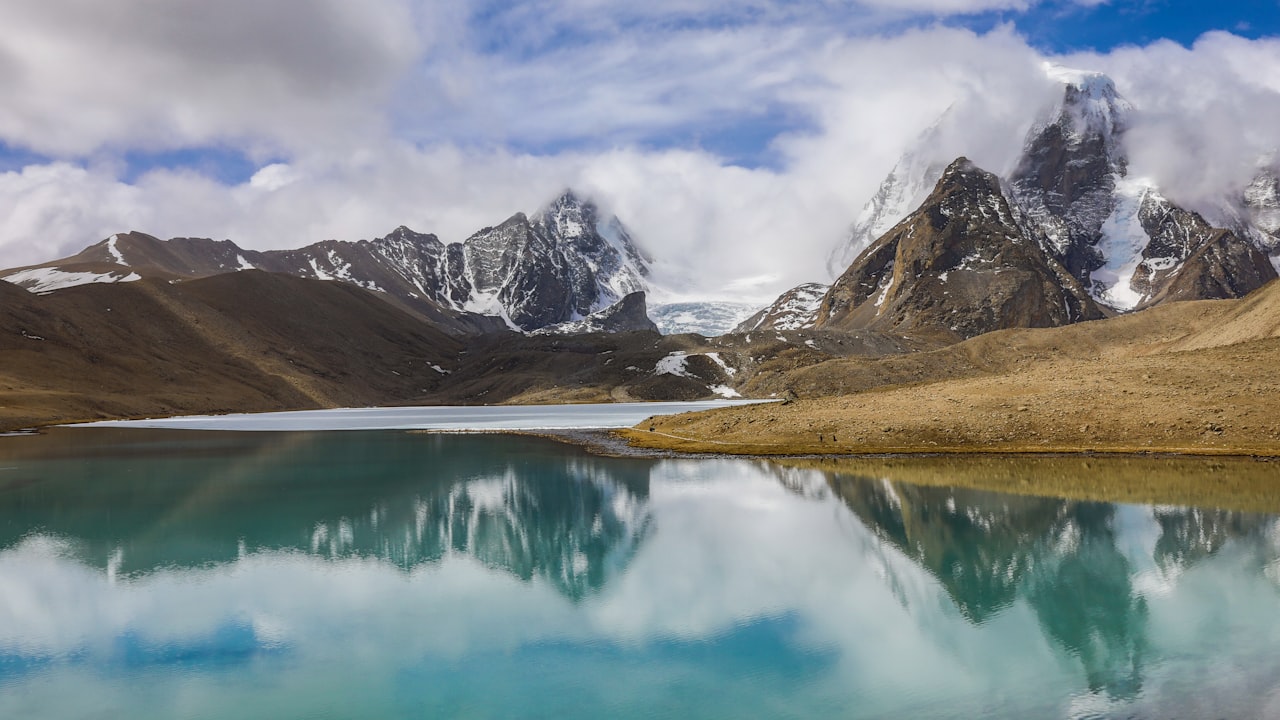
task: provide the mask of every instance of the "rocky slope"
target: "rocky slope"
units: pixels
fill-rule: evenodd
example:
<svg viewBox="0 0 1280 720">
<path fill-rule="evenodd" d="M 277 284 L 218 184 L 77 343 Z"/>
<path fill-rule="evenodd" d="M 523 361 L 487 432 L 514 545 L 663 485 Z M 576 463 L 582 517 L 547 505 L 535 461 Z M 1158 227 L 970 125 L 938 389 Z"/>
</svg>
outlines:
<svg viewBox="0 0 1280 720">
<path fill-rule="evenodd" d="M 818 312 L 824 297 L 831 287 L 820 283 L 807 283 L 796 287 L 782 294 L 774 303 L 758 312 L 737 326 L 733 332 L 744 333 L 762 330 L 795 330 L 812 328 L 816 324 Z"/>
<path fill-rule="evenodd" d="M 1142 308 L 1169 301 L 1242 297 L 1277 278 L 1277 273 L 1265 255 L 1256 246 L 1240 240 L 1231 230 L 1214 228 L 1199 215 L 1182 209 L 1153 193 L 1146 193 L 1139 212 L 1140 223 L 1149 240 L 1141 254 L 1141 261 L 1134 270 L 1130 284 L 1132 290 L 1142 296 L 1135 307 Z"/>
<path fill-rule="evenodd" d="M 175 284 L 155 279 L 123 284 L 90 284 L 40 296 L 0 281 L 0 427 L 129 416 L 291 409 L 409 402 L 435 392 L 458 363 L 460 341 L 352 285 L 320 282 L 248 270 Z"/>
<path fill-rule="evenodd" d="M 798 396 L 793 402 L 674 417 L 641 424 L 627 436 L 640 446 L 720 453 L 1046 452 L 1178 452 L 1280 456 L 1280 428 L 1271 399 L 1280 390 L 1273 364 L 1280 345 L 1280 285 L 1276 281 L 1240 300 L 1169 303 L 1105 320 L 1053 328 L 998 331 L 938 350 L 881 358 L 835 358 L 789 371 L 783 378 L 758 375 L 738 387 L 745 395 L 789 391 Z"/>
<path fill-rule="evenodd" d="M 996 178 L 963 158 L 953 161 L 923 205 L 867 249 L 835 283 L 822 301 L 815 326 L 820 329 L 867 329 L 918 337 L 958 340 L 1009 327 L 1050 327 L 1103 316 L 1095 304 L 1076 280 L 1023 234 Z"/>
</svg>

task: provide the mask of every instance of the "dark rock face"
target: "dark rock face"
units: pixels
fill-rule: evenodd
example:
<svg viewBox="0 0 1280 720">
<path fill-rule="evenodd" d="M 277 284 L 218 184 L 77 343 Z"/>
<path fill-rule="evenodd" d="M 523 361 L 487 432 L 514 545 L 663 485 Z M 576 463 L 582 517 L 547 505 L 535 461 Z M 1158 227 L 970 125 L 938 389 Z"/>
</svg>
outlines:
<svg viewBox="0 0 1280 720">
<path fill-rule="evenodd" d="M 569 278 L 562 270 L 553 242 L 542 234 L 535 231 L 525 215 L 517 214 L 496 228 L 487 228 L 467 239 L 463 244 L 465 267 L 474 291 L 472 298 L 488 296 L 497 300 L 498 306 L 472 305 L 475 309 L 485 312 L 504 312 L 509 321 L 521 329 L 534 329 L 569 319 L 573 314 L 574 297 Z"/>
<path fill-rule="evenodd" d="M 947 168 L 935 189 L 922 206 L 867 249 L 835 283 L 818 308 L 817 328 L 868 329 L 955 341 L 999 329 L 1015 327 L 1050 327 L 1103 316 L 1081 284 L 1022 233 L 996 177 L 961 158 Z"/>
<path fill-rule="evenodd" d="M 1032 132 L 1017 166 L 1010 178 L 1010 189 L 1016 204 L 1046 251 L 1057 260 L 1080 282 L 1087 285 L 1090 273 L 1105 264 L 1097 246 L 1102 237 L 1102 226 L 1114 209 L 1117 178 L 1124 177 L 1127 162 L 1121 144 L 1127 113 L 1132 109 L 1118 94 L 1111 80 L 1101 75 L 1089 74 L 1066 84 L 1061 108 L 1054 120 Z"/>
<path fill-rule="evenodd" d="M 1260 250 L 1231 231 L 1213 227 L 1198 214 L 1183 209 L 1151 192 L 1143 200 L 1139 215 L 1142 226 L 1150 239 L 1131 281 L 1131 288 L 1142 295 L 1138 309 L 1167 301 L 1237 298 L 1251 292 L 1277 277 L 1275 269 Z"/>
<path fill-rule="evenodd" d="M 578 321 L 573 321 L 546 326 L 535 332 L 539 334 L 560 334 L 564 335 L 598 333 L 640 332 L 659 332 L 658 326 L 648 317 L 645 292 L 636 292 L 628 295 L 613 305 Z"/>
</svg>

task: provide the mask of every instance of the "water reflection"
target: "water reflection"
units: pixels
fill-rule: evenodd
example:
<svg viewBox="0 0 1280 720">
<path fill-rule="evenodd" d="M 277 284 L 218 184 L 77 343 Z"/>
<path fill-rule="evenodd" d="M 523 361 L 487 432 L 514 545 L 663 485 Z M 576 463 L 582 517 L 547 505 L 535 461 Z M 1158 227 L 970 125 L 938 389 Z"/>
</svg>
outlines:
<svg viewBox="0 0 1280 720">
<path fill-rule="evenodd" d="M 275 434 L 213 434 L 197 438 L 178 430 L 140 444 L 137 430 L 52 433 L 38 452 L 10 460 L 0 488 L 0 547 L 7 547 L 34 532 L 72 540 L 71 551 L 87 563 L 121 577 L 137 576 L 164 568 L 199 567 L 232 562 L 254 552 L 291 550 L 325 558 L 367 557 L 380 559 L 407 571 L 457 552 L 528 581 L 538 576 L 572 599 L 581 599 L 624 569 L 643 537 L 647 522 L 648 462 L 606 462 L 581 453 L 548 454 L 543 441 L 514 439 L 502 454 L 490 453 L 483 437 L 442 438 L 400 433 L 349 433 L 336 440 L 323 433 Z"/>
<path fill-rule="evenodd" d="M 1280 712 L 1280 625 L 1280 533 L 1275 516 L 1197 508 L 1115 504 L 913 485 L 889 473 L 857 475 L 729 459 L 663 461 L 602 459 L 537 439 L 376 433 L 255 435 L 92 430 L 0 443 L 0 717 L 503 717 L 533 715 L 564 717 L 1268 717 Z"/>
<path fill-rule="evenodd" d="M 916 486 L 883 479 L 830 474 L 829 481 L 836 494 L 875 535 L 895 547 L 938 580 L 964 618 L 979 626 L 1023 598 L 1033 610 L 1044 634 L 1081 663 L 1089 690 L 1117 699 L 1134 699 L 1142 693 L 1144 659 L 1151 644 L 1147 592 L 1162 590 L 1194 564 L 1210 559 L 1232 540 L 1244 542 L 1262 551 L 1254 567 L 1259 572 L 1276 562 L 1277 546 L 1266 539 L 1276 529 L 1275 517 L 1221 510 L 1140 507 L 1001 494 L 968 489 Z"/>
</svg>

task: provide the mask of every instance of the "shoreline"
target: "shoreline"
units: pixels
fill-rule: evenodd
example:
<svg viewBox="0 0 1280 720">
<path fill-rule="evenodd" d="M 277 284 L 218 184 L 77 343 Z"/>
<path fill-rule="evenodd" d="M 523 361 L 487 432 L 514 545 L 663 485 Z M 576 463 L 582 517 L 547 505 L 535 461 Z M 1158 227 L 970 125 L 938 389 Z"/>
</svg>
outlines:
<svg viewBox="0 0 1280 720">
<path fill-rule="evenodd" d="M 638 448 L 626 442 L 626 431 L 590 430 L 518 433 L 575 446 L 595 455 L 619 458 L 677 459 L 710 459 L 725 458 L 764 461 L 787 468 L 820 472 L 830 481 L 839 477 L 855 477 L 869 481 L 889 481 L 921 486 L 964 489 L 1090 502 L 1213 508 L 1238 512 L 1280 514 L 1280 456 L 1220 452 L 1215 454 L 1141 451 L 1052 451 L 1020 452 L 999 450 L 879 452 L 856 454 L 812 454 L 768 455 L 725 452 L 684 452 L 668 449 Z"/>
<path fill-rule="evenodd" d="M 634 429 L 584 428 L 516 431 L 400 430 L 412 434 L 488 434 L 534 437 L 574 447 L 595 456 L 621 459 L 662 460 L 699 460 L 732 459 L 769 463 L 783 469 L 823 473 L 828 483 L 843 477 L 875 482 L 899 482 L 911 485 L 989 491 L 1023 496 L 1050 497 L 1075 501 L 1212 508 L 1280 515 L 1280 456 L 1232 452 L 1227 448 L 1214 448 L 1212 454 L 1141 450 L 1135 452 L 1057 449 L 1022 452 L 993 447 L 979 450 L 878 449 L 860 453 L 777 452 L 763 454 L 742 452 L 744 447 L 724 444 L 692 453 L 671 448 L 637 447 L 628 441 Z M 52 426 L 39 431 L 90 430 Z"/>
</svg>

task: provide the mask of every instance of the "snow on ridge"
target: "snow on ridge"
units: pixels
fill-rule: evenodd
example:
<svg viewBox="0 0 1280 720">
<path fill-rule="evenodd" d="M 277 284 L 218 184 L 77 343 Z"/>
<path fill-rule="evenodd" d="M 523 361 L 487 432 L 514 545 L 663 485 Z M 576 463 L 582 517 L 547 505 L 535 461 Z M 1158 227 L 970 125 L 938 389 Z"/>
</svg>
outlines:
<svg viewBox="0 0 1280 720">
<path fill-rule="evenodd" d="M 120 236 L 118 234 L 111 236 L 108 241 L 106 247 L 112 257 L 114 262 L 119 265 L 128 266 L 128 264 L 125 260 L 117 245 Z"/>
<path fill-rule="evenodd" d="M 143 278 L 135 272 L 124 275 L 116 273 L 68 272 L 52 268 L 36 268 L 13 273 L 1 278 L 11 283 L 18 285 L 35 294 L 46 294 L 65 288 L 88 284 L 106 284 L 122 282 L 134 282 Z"/>
</svg>

